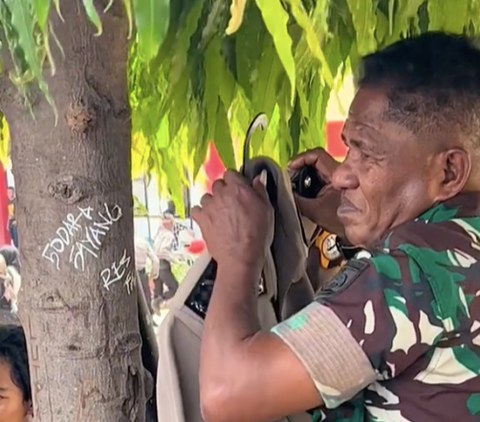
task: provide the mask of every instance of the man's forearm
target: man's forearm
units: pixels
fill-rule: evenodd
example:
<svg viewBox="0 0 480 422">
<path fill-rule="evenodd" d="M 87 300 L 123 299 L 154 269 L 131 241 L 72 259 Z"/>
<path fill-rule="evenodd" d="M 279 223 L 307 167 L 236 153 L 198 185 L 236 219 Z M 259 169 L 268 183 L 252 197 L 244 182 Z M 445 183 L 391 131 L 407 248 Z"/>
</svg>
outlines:
<svg viewBox="0 0 480 422">
<path fill-rule="evenodd" d="M 228 377 L 231 370 L 230 362 L 235 361 L 234 357 L 243 353 L 249 338 L 260 330 L 260 326 L 257 309 L 258 285 L 260 277 L 260 270 L 237 265 L 229 267 L 219 265 L 217 276 L 205 323 L 201 353 L 201 379 L 222 383 L 224 376 Z"/>
<path fill-rule="evenodd" d="M 215 349 L 219 348 L 218 340 L 222 340 L 222 347 L 229 348 L 246 339 L 260 330 L 257 306 L 258 300 L 258 287 L 261 271 L 255 268 L 237 265 L 229 267 L 219 265 L 214 288 L 205 323 L 205 331 L 203 340 L 206 345 L 214 344 Z"/>
</svg>

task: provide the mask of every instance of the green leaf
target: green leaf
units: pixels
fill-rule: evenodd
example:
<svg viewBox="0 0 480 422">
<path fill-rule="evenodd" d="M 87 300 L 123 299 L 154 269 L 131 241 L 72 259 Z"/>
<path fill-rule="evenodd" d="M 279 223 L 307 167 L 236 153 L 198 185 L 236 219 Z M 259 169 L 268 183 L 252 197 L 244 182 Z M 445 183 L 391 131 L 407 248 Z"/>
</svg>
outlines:
<svg viewBox="0 0 480 422">
<path fill-rule="evenodd" d="M 133 30 L 133 17 L 132 4 L 132 0 L 123 0 L 124 6 L 128 21 L 129 28 L 128 35 L 128 39 L 131 39 Z"/>
<path fill-rule="evenodd" d="M 219 98 L 217 81 L 215 73 L 216 70 L 215 65 L 216 57 L 215 44 L 213 41 L 207 49 L 205 61 L 205 72 L 206 76 L 205 81 L 205 89 L 204 100 L 207 122 L 207 137 L 209 141 L 213 140 L 215 134 L 216 120 Z"/>
<path fill-rule="evenodd" d="M 257 5 L 261 11 L 265 24 L 273 39 L 277 53 L 290 81 L 291 87 L 291 102 L 293 102 L 296 88 L 296 81 L 295 64 L 292 52 L 292 40 L 288 32 L 287 25 L 289 17 L 288 14 L 281 4 L 280 0 L 256 0 Z"/>
<path fill-rule="evenodd" d="M 223 81 L 217 77 L 217 69 L 224 66 L 220 52 L 220 37 L 215 37 L 210 43 L 206 52 L 206 58 L 205 69 L 206 73 L 205 90 L 205 102 L 207 114 L 207 125 L 208 129 L 207 136 L 209 141 L 213 141 L 215 146 L 224 165 L 231 168 L 235 168 L 235 158 L 225 106 L 221 100 L 220 93 L 224 88 L 221 86 Z"/>
<path fill-rule="evenodd" d="M 395 0 L 388 0 L 388 11 L 389 35 L 392 35 L 393 31 L 394 15 L 395 4 Z"/>
<path fill-rule="evenodd" d="M 249 99 L 252 99 L 252 76 L 256 73 L 258 62 L 263 52 L 264 39 L 266 36 L 270 38 L 262 19 L 261 13 L 257 7 L 249 7 L 246 12 L 244 20 L 249 23 L 242 26 L 239 31 L 235 34 L 236 72 L 236 76 L 237 82 L 242 88 Z"/>
<path fill-rule="evenodd" d="M 206 56 L 208 63 L 207 62 L 208 71 L 213 73 L 218 94 L 223 102 L 226 109 L 229 108 L 233 100 L 235 89 L 235 81 L 232 75 L 228 69 L 221 53 L 221 41 L 219 37 L 215 37 L 210 43 Z"/>
<path fill-rule="evenodd" d="M 102 34 L 103 30 L 102 23 L 97 11 L 93 3 L 93 0 L 82 0 L 87 15 L 90 20 L 95 26 L 97 30 L 96 36 L 100 36 Z"/>
<path fill-rule="evenodd" d="M 229 22 L 226 31 L 226 35 L 230 35 L 236 32 L 240 27 L 242 23 L 245 9 L 247 0 L 231 0 L 231 4 L 230 8 L 231 18 Z"/>
<path fill-rule="evenodd" d="M 149 216 L 148 209 L 144 206 L 146 205 L 142 204 L 138 198 L 139 197 L 133 196 L 134 207 L 133 212 L 134 212 L 134 216 L 139 217 Z"/>
<path fill-rule="evenodd" d="M 252 101 L 253 114 L 255 115 L 261 112 L 265 113 L 270 121 L 274 110 L 276 102 L 278 83 L 282 73 L 282 65 L 277 55 L 273 44 L 271 38 L 265 38 L 264 44 L 263 48 L 264 52 L 258 64 L 257 75 L 253 88 Z M 257 131 L 251 139 L 252 154 L 256 154 L 265 136 L 265 131 Z"/>
<path fill-rule="evenodd" d="M 168 119 L 165 115 L 161 120 L 156 137 L 156 141 L 157 147 L 161 149 L 166 148 L 169 146 L 170 142 L 169 123 Z"/>
<path fill-rule="evenodd" d="M 387 45 L 395 41 L 402 35 L 407 35 L 409 31 L 410 23 L 412 19 L 418 23 L 418 11 L 420 7 L 424 2 L 424 0 L 410 0 L 408 1 L 403 1 L 397 2 L 397 7 L 398 9 L 395 15 L 394 22 L 394 30 L 392 36 L 388 40 Z"/>
<path fill-rule="evenodd" d="M 25 61 L 28 65 L 29 71 L 37 82 L 40 89 L 48 102 L 53 108 L 56 125 L 58 118 L 58 113 L 52 97 L 49 91 L 42 72 L 42 64 L 37 54 L 37 47 L 34 35 L 34 22 L 31 14 L 29 0 L 5 0 L 5 4 L 9 7 L 11 14 L 11 23 L 18 34 L 18 43 L 22 50 Z"/>
<path fill-rule="evenodd" d="M 473 28 L 476 33 L 480 32 L 480 0 L 471 0 L 469 9 L 470 23 L 472 24 Z"/>
<path fill-rule="evenodd" d="M 162 156 L 161 163 L 162 169 L 165 174 L 166 179 L 169 181 L 168 188 L 169 193 L 177 211 L 182 216 L 184 213 L 182 180 L 184 179 L 183 175 L 185 171 L 185 167 L 180 169 L 175 165 L 177 160 L 172 150 L 169 148 L 161 151 L 160 153 Z"/>
<path fill-rule="evenodd" d="M 230 129 L 226 111 L 223 102 L 219 101 L 218 103 L 217 110 L 216 123 L 214 139 L 214 144 L 221 160 L 226 168 L 232 169 L 236 169 L 235 155 L 232 142 Z"/>
<path fill-rule="evenodd" d="M 360 55 L 365 55 L 374 51 L 376 47 L 375 33 L 376 21 L 375 11 L 378 1 L 376 0 L 347 0 L 348 5 L 352 16 L 353 24 L 356 32 L 357 48 Z"/>
<path fill-rule="evenodd" d="M 150 61 L 156 56 L 161 45 L 166 35 L 168 29 L 170 14 L 170 0 L 133 0 L 135 20 L 138 37 L 138 42 L 139 52 L 145 61 Z"/>
<path fill-rule="evenodd" d="M 232 118 L 230 120 L 230 125 L 232 137 L 234 139 L 245 139 L 246 132 L 249 125 L 251 121 L 253 115 L 251 104 L 242 88 L 237 86 L 234 98 L 230 110 Z"/>
<path fill-rule="evenodd" d="M 193 161 L 194 165 L 193 170 L 193 178 L 196 177 L 205 159 L 208 150 L 209 140 L 206 134 L 205 121 L 203 116 L 198 118 L 197 125 L 191 125 L 188 133 L 190 145 L 195 144 Z"/>
<path fill-rule="evenodd" d="M 169 115 L 169 129 L 171 137 L 175 137 L 179 130 L 187 115 L 188 109 L 188 91 L 189 85 L 188 72 L 189 71 L 185 70 L 182 75 L 179 81 L 175 86 L 175 89 L 172 94 L 171 101 L 172 106 Z"/>
<path fill-rule="evenodd" d="M 172 59 L 172 64 L 170 86 L 174 86 L 182 74 L 188 60 L 188 53 L 190 46 L 191 39 L 198 27 L 201 15 L 204 5 L 204 0 L 198 0 L 189 12 L 186 19 L 186 24 L 178 34 L 175 44 L 174 55 Z"/>
<path fill-rule="evenodd" d="M 322 40 L 318 38 L 313 26 L 312 22 L 305 11 L 300 0 L 289 0 L 293 14 L 298 23 L 304 30 L 306 34 L 306 39 L 309 47 L 314 56 L 317 58 L 322 65 L 322 73 L 327 83 L 331 86 L 333 86 L 333 77 L 327 61 L 323 52 L 320 46 Z"/>
<path fill-rule="evenodd" d="M 429 0 L 428 3 L 429 25 L 429 30 L 442 30 L 454 33 L 463 33 L 464 27 L 468 19 L 469 4 L 471 0 Z"/>
<path fill-rule="evenodd" d="M 384 15 L 382 11 L 378 10 L 377 11 L 377 24 L 376 28 L 375 33 L 376 40 L 378 45 L 381 46 L 384 40 L 389 33 L 389 23 L 388 18 Z M 393 26 L 393 22 L 392 20 L 392 24 Z M 393 27 L 392 30 L 393 32 Z"/>
<path fill-rule="evenodd" d="M 43 32 L 47 28 L 47 24 L 50 7 L 50 0 L 33 0 L 33 5 L 37 21 L 40 28 Z"/>
<path fill-rule="evenodd" d="M 63 16 L 61 12 L 60 5 L 60 0 L 53 0 L 53 3 L 55 7 L 57 14 L 60 18 L 63 23 L 64 21 L 64 20 Z"/>
</svg>

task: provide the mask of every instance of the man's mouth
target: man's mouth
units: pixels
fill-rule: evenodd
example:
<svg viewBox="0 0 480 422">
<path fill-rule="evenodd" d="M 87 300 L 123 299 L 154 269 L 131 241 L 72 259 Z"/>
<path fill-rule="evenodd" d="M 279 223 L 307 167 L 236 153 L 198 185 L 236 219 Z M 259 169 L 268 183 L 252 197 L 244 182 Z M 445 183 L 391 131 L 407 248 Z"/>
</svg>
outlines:
<svg viewBox="0 0 480 422">
<path fill-rule="evenodd" d="M 337 211 L 337 216 L 341 217 L 343 215 L 355 212 L 358 212 L 359 210 L 358 208 L 354 206 L 352 202 L 343 196 L 342 196 L 340 205 Z"/>
</svg>

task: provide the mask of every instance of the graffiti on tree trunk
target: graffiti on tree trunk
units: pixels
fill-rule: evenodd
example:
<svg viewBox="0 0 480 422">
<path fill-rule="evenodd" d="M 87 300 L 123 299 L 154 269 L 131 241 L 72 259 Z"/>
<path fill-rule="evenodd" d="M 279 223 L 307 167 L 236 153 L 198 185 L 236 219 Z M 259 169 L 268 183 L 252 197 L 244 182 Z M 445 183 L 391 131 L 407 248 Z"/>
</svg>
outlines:
<svg viewBox="0 0 480 422">
<path fill-rule="evenodd" d="M 42 254 L 43 258 L 50 262 L 58 271 L 60 268 L 60 256 L 67 252 L 69 253 L 69 262 L 73 264 L 74 268 L 81 271 L 85 271 L 85 256 L 90 255 L 97 259 L 103 239 L 110 230 L 113 224 L 119 220 L 123 215 L 121 207 L 117 204 L 110 208 L 105 202 L 104 207 L 105 211 L 97 211 L 95 214 L 92 207 L 82 208 L 78 206 L 78 214 L 69 213 L 66 217 L 61 226 L 56 230 L 55 237 L 48 242 L 45 247 Z"/>
<path fill-rule="evenodd" d="M 110 268 L 106 268 L 100 272 L 100 276 L 103 282 L 104 287 L 108 290 L 111 285 L 120 281 L 126 276 L 124 283 L 127 289 L 127 292 L 130 294 L 133 289 L 134 283 L 134 276 L 131 271 L 129 272 L 131 257 L 126 255 L 127 253 L 125 249 L 121 258 L 118 262 L 113 263 Z"/>
</svg>

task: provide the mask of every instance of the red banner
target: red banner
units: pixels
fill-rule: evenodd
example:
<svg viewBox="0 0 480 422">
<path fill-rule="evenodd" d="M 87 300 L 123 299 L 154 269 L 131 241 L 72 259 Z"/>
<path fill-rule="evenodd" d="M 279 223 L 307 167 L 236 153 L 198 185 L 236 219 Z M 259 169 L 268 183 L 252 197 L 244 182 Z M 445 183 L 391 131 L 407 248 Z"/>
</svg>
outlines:
<svg viewBox="0 0 480 422">
<path fill-rule="evenodd" d="M 10 235 L 8 229 L 8 204 L 7 187 L 6 174 L 2 164 L 0 162 L 0 246 L 7 244 L 11 244 L 11 240 Z"/>
</svg>

